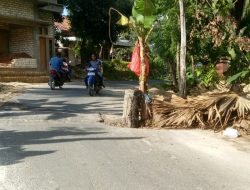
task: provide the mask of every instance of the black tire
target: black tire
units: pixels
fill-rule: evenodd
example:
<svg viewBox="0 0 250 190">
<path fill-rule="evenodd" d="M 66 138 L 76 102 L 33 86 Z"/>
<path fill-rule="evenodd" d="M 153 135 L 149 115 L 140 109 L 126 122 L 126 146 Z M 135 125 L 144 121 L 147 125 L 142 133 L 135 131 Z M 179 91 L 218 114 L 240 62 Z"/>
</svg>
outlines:
<svg viewBox="0 0 250 190">
<path fill-rule="evenodd" d="M 96 94 L 100 94 L 101 87 L 100 89 L 99 86 L 96 90 Z"/>
<path fill-rule="evenodd" d="M 49 85 L 51 89 L 51 90 L 55 90 L 55 85 L 56 87 L 55 82 L 55 81 L 53 77 L 50 77 Z"/>
<path fill-rule="evenodd" d="M 90 96 L 94 96 L 95 92 L 94 88 L 94 84 L 93 86 L 89 86 L 88 91 Z"/>
</svg>

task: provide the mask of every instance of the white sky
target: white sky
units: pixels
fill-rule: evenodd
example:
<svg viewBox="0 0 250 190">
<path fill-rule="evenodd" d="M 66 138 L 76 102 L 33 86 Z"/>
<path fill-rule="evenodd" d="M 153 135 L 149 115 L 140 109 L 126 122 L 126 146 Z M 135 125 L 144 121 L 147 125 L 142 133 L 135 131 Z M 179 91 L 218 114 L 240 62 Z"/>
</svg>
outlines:
<svg viewBox="0 0 250 190">
<path fill-rule="evenodd" d="M 62 15 L 66 15 L 64 16 L 68 15 L 68 11 L 64 6 L 64 9 Z"/>
</svg>

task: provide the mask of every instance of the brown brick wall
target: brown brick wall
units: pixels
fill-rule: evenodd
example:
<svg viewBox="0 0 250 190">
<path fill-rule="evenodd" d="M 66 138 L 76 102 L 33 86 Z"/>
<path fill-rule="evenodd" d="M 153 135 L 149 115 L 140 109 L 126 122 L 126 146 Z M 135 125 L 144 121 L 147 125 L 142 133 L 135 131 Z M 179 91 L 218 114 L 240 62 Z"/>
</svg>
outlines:
<svg viewBox="0 0 250 190">
<path fill-rule="evenodd" d="M 10 52 L 13 53 L 25 53 L 31 56 L 32 57 L 34 57 L 34 50 L 33 32 L 33 28 L 25 27 L 27 28 L 23 28 L 11 29 L 10 34 Z"/>
<path fill-rule="evenodd" d="M 41 11 L 39 11 L 38 16 L 39 19 L 50 22 L 50 23 L 53 23 L 53 14 L 49 12 Z M 52 38 L 53 38 L 54 34 L 53 28 L 52 24 L 50 26 L 46 26 L 48 29 L 48 36 Z"/>
<path fill-rule="evenodd" d="M 11 16 L 26 18 L 30 19 L 34 19 L 34 1 L 32 0 L 0 0 L 0 15 Z"/>
<path fill-rule="evenodd" d="M 16 17 L 17 21 L 21 18 L 31 19 L 35 21 L 39 19 L 49 22 L 44 24 L 33 26 L 29 26 L 28 21 L 26 26 L 18 25 L 18 22 L 14 26 L 11 20 L 9 22 L 7 18 L 5 23 L 10 24 L 7 29 L 9 30 L 9 53 L 25 53 L 29 55 L 33 58 L 37 60 L 38 69 L 40 69 L 40 59 L 39 38 L 40 36 L 52 39 L 54 38 L 53 21 L 53 13 L 42 11 L 38 9 L 38 5 L 36 0 L 0 0 L 0 16 L 7 16 Z M 48 35 L 45 34 L 41 35 L 39 33 L 39 27 L 44 27 L 48 28 Z M 20 64 L 23 66 L 20 62 L 18 66 L 19 68 Z M 27 67 L 31 67 L 28 64 Z"/>
<path fill-rule="evenodd" d="M 48 12 L 43 11 L 39 11 L 38 15 L 39 19 L 52 22 L 52 14 Z"/>
</svg>

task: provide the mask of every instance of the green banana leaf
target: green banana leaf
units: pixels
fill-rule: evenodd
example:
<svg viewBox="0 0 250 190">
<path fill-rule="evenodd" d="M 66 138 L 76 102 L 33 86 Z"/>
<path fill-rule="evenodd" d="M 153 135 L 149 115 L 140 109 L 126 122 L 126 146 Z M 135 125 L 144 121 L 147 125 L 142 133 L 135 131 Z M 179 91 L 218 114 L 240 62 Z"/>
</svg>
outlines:
<svg viewBox="0 0 250 190">
<path fill-rule="evenodd" d="M 244 70 L 240 72 L 232 76 L 231 76 L 227 79 L 227 83 L 231 83 L 238 80 L 239 78 L 243 78 L 244 77 L 248 74 L 249 74 L 250 71 L 248 70 Z"/>
<path fill-rule="evenodd" d="M 144 28 L 151 28 L 153 23 L 156 19 L 156 9 L 154 0 L 135 0 L 134 3 L 134 5 L 132 11 L 132 16 L 136 24 L 143 25 Z"/>
<path fill-rule="evenodd" d="M 233 61 L 234 60 L 235 60 L 237 56 L 235 50 L 232 48 L 228 48 L 228 52 L 230 55 Z"/>
</svg>

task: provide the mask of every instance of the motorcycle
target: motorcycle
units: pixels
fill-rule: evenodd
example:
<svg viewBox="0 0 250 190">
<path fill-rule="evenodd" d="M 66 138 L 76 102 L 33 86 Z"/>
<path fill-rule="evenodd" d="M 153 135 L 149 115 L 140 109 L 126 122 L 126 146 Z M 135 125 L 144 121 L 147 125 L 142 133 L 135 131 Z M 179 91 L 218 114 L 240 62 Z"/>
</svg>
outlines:
<svg viewBox="0 0 250 190">
<path fill-rule="evenodd" d="M 102 83 L 101 85 L 100 77 L 98 75 L 97 69 L 91 67 L 87 69 L 88 73 L 87 72 L 87 76 L 85 80 L 86 80 L 86 84 L 88 85 L 88 92 L 90 96 L 94 96 L 94 95 L 99 93 L 102 88 Z"/>
<path fill-rule="evenodd" d="M 61 89 L 65 82 L 71 81 L 70 80 L 70 79 L 67 75 L 67 74 L 69 71 L 69 67 L 67 63 L 65 62 L 64 61 L 59 74 L 56 70 L 50 70 L 49 83 L 48 83 L 51 89 L 51 90 L 55 90 L 56 87 L 59 87 Z"/>
<path fill-rule="evenodd" d="M 51 90 L 55 90 L 56 87 L 59 87 L 61 90 L 63 85 L 64 85 L 64 81 L 63 78 L 65 77 L 59 76 L 59 75 L 56 70 L 50 70 L 49 83 L 48 83 L 51 89 Z"/>
</svg>

